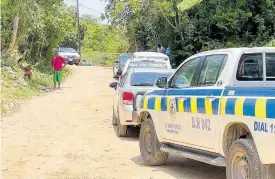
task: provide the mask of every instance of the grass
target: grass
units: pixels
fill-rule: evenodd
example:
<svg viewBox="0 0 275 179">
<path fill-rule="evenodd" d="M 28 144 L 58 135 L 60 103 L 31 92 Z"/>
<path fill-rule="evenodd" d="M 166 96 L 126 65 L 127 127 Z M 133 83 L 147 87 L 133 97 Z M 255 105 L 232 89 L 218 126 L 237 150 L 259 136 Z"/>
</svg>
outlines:
<svg viewBox="0 0 275 179">
<path fill-rule="evenodd" d="M 32 66 L 32 71 L 33 75 L 31 80 L 24 80 L 23 76 L 23 72 L 18 65 L 14 65 L 11 67 L 6 66 L 2 66 L 1 71 L 1 115 L 6 115 L 16 111 L 21 101 L 30 98 L 30 97 L 39 95 L 41 92 L 41 88 L 49 88 L 53 86 L 52 77 L 53 79 L 52 72 L 52 68 L 48 65 L 43 65 L 41 64 L 36 66 Z M 72 71 L 69 67 L 65 67 L 62 74 L 64 78 L 70 75 Z"/>
<path fill-rule="evenodd" d="M 95 66 L 106 66 L 110 67 L 113 66 L 114 60 L 118 59 L 119 53 L 111 53 L 99 52 L 95 52 L 90 49 L 83 49 L 82 52 L 82 59 L 89 63 L 90 63 Z"/>
</svg>

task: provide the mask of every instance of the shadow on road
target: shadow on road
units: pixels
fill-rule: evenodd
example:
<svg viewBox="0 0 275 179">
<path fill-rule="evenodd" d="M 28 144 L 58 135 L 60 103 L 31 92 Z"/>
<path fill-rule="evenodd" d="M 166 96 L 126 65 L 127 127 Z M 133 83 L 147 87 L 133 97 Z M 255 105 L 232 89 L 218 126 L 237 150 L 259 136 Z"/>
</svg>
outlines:
<svg viewBox="0 0 275 179">
<path fill-rule="evenodd" d="M 139 133 L 140 129 L 140 127 L 129 127 L 127 130 L 127 136 L 125 137 L 120 137 L 118 138 L 124 141 L 133 141 L 138 142 Z M 113 126 L 114 132 L 117 137 L 117 126 Z"/>
<path fill-rule="evenodd" d="M 180 179 L 199 179 L 203 178 L 208 179 L 226 179 L 225 172 L 225 168 L 221 167 L 218 167 L 206 164 L 189 159 L 183 158 L 178 158 L 174 156 L 169 156 L 169 157 L 165 165 L 161 166 L 147 166 L 144 164 L 141 156 L 138 156 L 131 159 L 135 164 L 145 167 L 148 167 L 152 169 L 152 171 L 156 171 L 154 172 L 160 171 L 164 172 L 175 178 Z"/>
</svg>

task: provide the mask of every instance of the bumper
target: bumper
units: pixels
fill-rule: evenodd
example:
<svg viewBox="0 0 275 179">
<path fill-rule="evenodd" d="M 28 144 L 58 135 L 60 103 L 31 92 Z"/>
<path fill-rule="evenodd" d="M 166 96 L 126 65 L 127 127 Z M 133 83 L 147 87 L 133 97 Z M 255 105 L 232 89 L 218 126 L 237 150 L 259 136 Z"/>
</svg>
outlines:
<svg viewBox="0 0 275 179">
<path fill-rule="evenodd" d="M 121 110 L 120 108 L 119 115 L 120 123 L 123 125 L 127 125 L 131 126 L 129 125 L 135 126 L 140 124 L 138 123 L 136 123 L 133 119 L 132 112 L 133 114 L 132 105 L 122 105 Z"/>
<path fill-rule="evenodd" d="M 138 112 L 136 111 L 132 111 L 132 121 L 136 123 L 139 123 L 139 119 Z"/>
<path fill-rule="evenodd" d="M 76 59 L 70 58 L 66 58 L 67 63 L 71 64 L 80 63 L 80 59 L 74 58 Z"/>
</svg>

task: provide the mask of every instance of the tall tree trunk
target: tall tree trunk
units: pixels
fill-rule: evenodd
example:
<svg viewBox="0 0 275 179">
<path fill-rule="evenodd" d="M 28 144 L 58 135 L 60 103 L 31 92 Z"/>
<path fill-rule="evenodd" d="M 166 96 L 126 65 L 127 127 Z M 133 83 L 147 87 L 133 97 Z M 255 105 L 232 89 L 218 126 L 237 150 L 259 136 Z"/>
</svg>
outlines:
<svg viewBox="0 0 275 179">
<path fill-rule="evenodd" d="M 11 40 L 9 48 L 7 52 L 8 53 L 12 52 L 15 48 L 16 46 L 17 35 L 18 31 L 19 23 L 19 15 L 17 14 L 14 19 L 13 31 L 12 32 Z"/>
</svg>

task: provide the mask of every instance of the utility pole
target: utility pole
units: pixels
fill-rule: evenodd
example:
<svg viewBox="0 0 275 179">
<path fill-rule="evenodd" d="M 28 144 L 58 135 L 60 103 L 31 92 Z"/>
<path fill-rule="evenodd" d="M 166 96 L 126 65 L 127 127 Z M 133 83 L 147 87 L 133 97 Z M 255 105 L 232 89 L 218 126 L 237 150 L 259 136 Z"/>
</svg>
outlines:
<svg viewBox="0 0 275 179">
<path fill-rule="evenodd" d="M 77 0 L 77 14 L 78 28 L 78 50 L 80 57 L 81 60 L 81 41 L 80 32 L 80 28 L 79 13 L 79 0 Z"/>
</svg>

